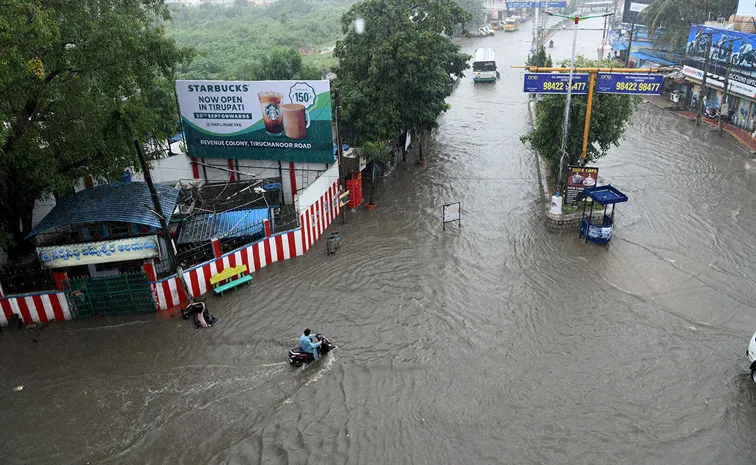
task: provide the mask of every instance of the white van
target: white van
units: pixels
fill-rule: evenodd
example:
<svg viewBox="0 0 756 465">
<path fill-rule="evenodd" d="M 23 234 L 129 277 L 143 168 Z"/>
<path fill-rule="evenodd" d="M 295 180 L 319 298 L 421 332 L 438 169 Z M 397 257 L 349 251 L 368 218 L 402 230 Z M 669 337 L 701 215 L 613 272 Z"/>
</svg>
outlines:
<svg viewBox="0 0 756 465">
<path fill-rule="evenodd" d="M 479 48 L 474 51 L 473 72 L 473 82 L 494 82 L 498 79 L 499 74 L 496 68 L 496 63 L 493 48 Z"/>
</svg>

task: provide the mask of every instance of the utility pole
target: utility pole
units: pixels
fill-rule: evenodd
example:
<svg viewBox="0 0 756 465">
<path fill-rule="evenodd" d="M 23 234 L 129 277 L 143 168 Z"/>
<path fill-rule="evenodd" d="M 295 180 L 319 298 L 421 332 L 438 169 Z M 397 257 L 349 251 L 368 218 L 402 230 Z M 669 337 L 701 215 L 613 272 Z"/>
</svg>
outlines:
<svg viewBox="0 0 756 465">
<path fill-rule="evenodd" d="M 704 71 L 701 85 L 699 89 L 697 107 L 696 122 L 696 126 L 700 126 L 703 109 L 703 101 L 707 78 L 709 72 L 710 62 L 710 57 L 712 37 L 712 33 L 713 32 L 709 31 L 704 34 L 708 34 L 708 38 L 707 45 L 705 53 L 705 58 Z"/>
<path fill-rule="evenodd" d="M 181 266 L 177 259 L 172 240 L 165 216 L 164 216 L 157 192 L 151 178 L 151 174 L 144 155 L 140 142 L 135 138 L 134 143 L 136 150 L 143 172 L 144 178 L 150 192 L 153 204 L 154 213 L 160 221 L 162 234 L 165 241 L 166 249 L 170 260 L 177 275 L 177 279 L 181 284 L 185 294 L 190 303 L 194 300 L 185 283 Z"/>
<path fill-rule="evenodd" d="M 343 173 L 343 152 L 342 143 L 340 135 L 340 92 L 337 87 L 334 91 L 336 127 L 336 136 L 337 150 L 339 169 L 339 181 L 340 193 L 346 191 L 345 181 Z M 345 212 L 345 208 L 340 206 L 342 224 L 346 224 Z"/>
<path fill-rule="evenodd" d="M 728 56 L 725 75 L 724 84 L 723 99 L 722 103 L 720 107 L 720 114 L 718 124 L 718 131 L 720 136 L 724 135 L 723 134 L 723 121 L 725 117 L 729 114 L 729 106 L 727 102 L 728 92 L 729 75 L 731 70 L 732 53 L 733 45 L 731 41 L 728 46 Z"/>
<path fill-rule="evenodd" d="M 631 49 L 633 40 L 635 24 L 637 14 L 635 14 L 633 20 L 631 24 L 631 29 L 629 39 L 627 54 L 626 62 L 625 64 L 626 68 L 629 68 L 629 64 L 631 55 Z"/>
</svg>

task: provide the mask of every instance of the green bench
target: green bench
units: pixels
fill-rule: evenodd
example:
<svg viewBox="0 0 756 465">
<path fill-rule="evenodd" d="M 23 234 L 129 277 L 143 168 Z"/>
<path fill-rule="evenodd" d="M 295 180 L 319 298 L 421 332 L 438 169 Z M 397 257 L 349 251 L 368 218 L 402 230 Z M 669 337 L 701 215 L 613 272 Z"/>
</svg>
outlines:
<svg viewBox="0 0 756 465">
<path fill-rule="evenodd" d="M 228 268 L 223 271 L 212 276 L 210 282 L 213 287 L 214 292 L 222 296 L 225 291 L 232 289 L 244 283 L 250 284 L 253 278 L 249 273 L 246 265 L 240 265 L 232 268 Z M 227 284 L 220 285 L 220 283 L 227 280 Z"/>
</svg>

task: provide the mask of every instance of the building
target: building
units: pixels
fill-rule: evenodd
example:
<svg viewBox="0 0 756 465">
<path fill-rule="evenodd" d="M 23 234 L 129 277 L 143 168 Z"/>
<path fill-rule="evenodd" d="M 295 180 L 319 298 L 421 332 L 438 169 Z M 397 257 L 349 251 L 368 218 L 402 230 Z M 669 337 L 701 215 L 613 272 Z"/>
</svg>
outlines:
<svg viewBox="0 0 756 465">
<path fill-rule="evenodd" d="M 690 85 L 690 90 L 685 97 L 685 103 L 695 108 L 708 57 L 709 71 L 703 97 L 705 107 L 720 110 L 728 115 L 731 125 L 754 132 L 754 121 L 756 114 L 756 35 L 736 30 L 733 24 L 717 24 L 709 26 L 693 25 L 690 30 L 688 43 L 682 71 L 686 80 Z M 728 62 L 732 63 L 728 81 L 728 97 L 724 100 L 724 88 Z M 706 56 L 706 49 L 710 47 L 710 54 Z"/>
</svg>

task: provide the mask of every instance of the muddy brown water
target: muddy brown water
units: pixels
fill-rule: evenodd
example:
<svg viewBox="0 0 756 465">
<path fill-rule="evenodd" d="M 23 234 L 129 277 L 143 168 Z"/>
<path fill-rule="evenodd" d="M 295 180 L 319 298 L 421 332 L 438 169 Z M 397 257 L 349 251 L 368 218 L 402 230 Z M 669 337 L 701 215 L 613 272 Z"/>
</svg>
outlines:
<svg viewBox="0 0 756 465">
<path fill-rule="evenodd" d="M 548 234 L 540 217 L 535 158 L 518 140 L 528 126 L 520 71 L 507 68 L 525 59 L 530 31 L 526 28 L 516 33 L 462 41 L 467 52 L 478 46 L 496 46 L 502 79 L 494 85 L 474 85 L 468 75 L 448 100 L 453 108 L 441 118 L 425 167 L 401 166 L 378 190 L 376 212 L 349 212 L 347 225 L 332 225 L 344 237 L 340 251 L 329 259 L 322 239 L 308 255 L 260 270 L 253 285 L 208 301 L 220 323 L 209 330 L 196 330 L 186 322 L 139 316 L 50 325 L 42 331 L 0 333 L 0 464 L 440 464 L 663 464 L 751 464 L 756 450 L 756 389 L 746 369 L 745 346 L 756 325 L 755 298 L 756 162 L 734 142 L 648 105 L 641 105 L 622 145 L 599 163 L 602 177 L 627 193 L 631 201 L 618 208 L 616 235 L 608 248 L 586 245 L 574 234 Z M 329 335 L 340 348 L 319 363 L 303 369 L 288 367 L 284 355 L 306 325 Z M 441 204 L 462 201 L 462 227 L 441 231 Z M 587 31 L 580 44 L 587 52 L 595 47 L 595 31 Z M 556 35 L 554 55 L 570 36 L 568 31 Z"/>
</svg>

